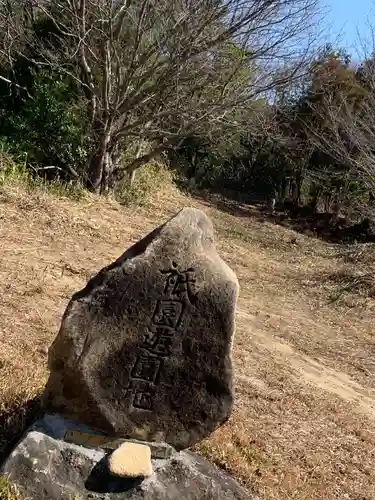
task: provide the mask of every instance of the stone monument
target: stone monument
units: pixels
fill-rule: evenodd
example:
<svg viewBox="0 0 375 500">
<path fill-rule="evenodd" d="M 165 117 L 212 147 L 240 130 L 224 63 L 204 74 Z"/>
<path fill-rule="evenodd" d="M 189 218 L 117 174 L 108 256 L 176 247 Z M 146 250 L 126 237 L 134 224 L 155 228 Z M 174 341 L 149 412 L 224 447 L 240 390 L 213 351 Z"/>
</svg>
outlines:
<svg viewBox="0 0 375 500">
<path fill-rule="evenodd" d="M 84 289 L 73 296 L 65 312 L 59 332 L 49 351 L 50 375 L 43 398 L 44 418 L 33 425 L 0 469 L 33 500 L 82 498 L 178 500 L 182 498 L 201 500 L 227 499 L 242 500 L 249 498 L 249 494 L 229 476 L 193 453 L 182 451 L 206 437 L 229 418 L 233 402 L 231 353 L 235 324 L 235 311 L 238 292 L 237 277 L 216 253 L 212 224 L 209 218 L 199 210 L 186 208 L 135 244 L 113 263 L 99 272 Z"/>
<path fill-rule="evenodd" d="M 116 261 L 93 278 L 82 291 L 75 294 L 67 307 L 60 330 L 49 352 L 49 365 L 51 372 L 43 401 L 46 410 L 65 414 L 111 435 L 151 441 L 164 441 L 179 449 L 190 447 L 213 431 L 228 418 L 232 405 L 232 376 L 231 353 L 238 285 L 236 276 L 218 255 L 215 249 L 212 223 L 203 212 L 189 208 L 183 210 L 170 220 L 130 248 Z"/>
</svg>

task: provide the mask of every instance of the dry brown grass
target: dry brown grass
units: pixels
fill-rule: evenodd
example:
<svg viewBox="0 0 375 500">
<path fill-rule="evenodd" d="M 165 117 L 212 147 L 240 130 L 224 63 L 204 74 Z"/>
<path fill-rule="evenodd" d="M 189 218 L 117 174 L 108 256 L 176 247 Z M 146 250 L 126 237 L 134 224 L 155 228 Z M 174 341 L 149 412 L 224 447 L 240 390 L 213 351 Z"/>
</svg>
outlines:
<svg viewBox="0 0 375 500">
<path fill-rule="evenodd" d="M 14 185 L 0 193 L 0 294 L 0 401 L 1 451 L 5 452 L 21 427 L 38 408 L 37 397 L 46 380 L 47 348 L 57 331 L 62 314 L 71 294 L 82 287 L 91 275 L 118 256 L 129 245 L 183 206 L 189 205 L 201 208 L 215 221 L 220 252 L 237 273 L 241 286 L 234 353 L 237 398 L 234 412 L 229 422 L 199 446 L 198 450 L 242 480 L 259 499 L 316 499 L 365 500 L 375 499 L 375 343 L 373 327 L 375 300 L 369 295 L 350 288 L 336 301 L 329 300 L 341 285 L 340 276 L 352 273 L 358 264 L 349 258 L 342 249 L 258 220 L 248 207 L 241 207 L 237 215 L 220 211 L 211 203 L 191 199 L 173 190 L 161 194 L 151 204 L 138 209 L 125 208 L 114 202 L 88 197 L 80 202 L 57 199 L 45 193 L 28 193 Z M 371 271 L 373 260 L 369 256 L 360 269 Z"/>
</svg>

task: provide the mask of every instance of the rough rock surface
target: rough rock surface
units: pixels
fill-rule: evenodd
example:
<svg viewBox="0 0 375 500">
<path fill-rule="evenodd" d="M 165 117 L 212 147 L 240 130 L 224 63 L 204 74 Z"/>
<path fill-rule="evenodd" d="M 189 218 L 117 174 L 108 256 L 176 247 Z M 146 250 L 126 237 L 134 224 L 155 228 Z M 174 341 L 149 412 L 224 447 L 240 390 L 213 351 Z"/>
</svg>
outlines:
<svg viewBox="0 0 375 500">
<path fill-rule="evenodd" d="M 3 465 L 0 473 L 9 477 L 10 481 L 15 484 L 23 495 L 30 500 L 94 500 L 222 500 L 248 500 L 252 498 L 248 492 L 229 476 L 200 457 L 190 452 L 175 452 L 169 460 L 152 460 L 154 472 L 152 476 L 144 480 L 119 478 L 110 475 L 108 471 L 108 458 L 104 451 L 91 449 L 58 440 L 40 431 L 30 430 L 23 438 Z"/>
<path fill-rule="evenodd" d="M 193 209 L 185 209 L 126 251 L 122 256 L 92 279 L 83 290 L 73 296 L 66 310 L 60 330 L 49 352 L 49 365 L 51 372 L 44 396 L 45 410 L 65 414 L 111 435 L 148 441 L 166 442 L 179 449 L 189 447 L 209 434 L 228 418 L 232 405 L 232 376 L 231 353 L 238 285 L 236 276 L 218 255 L 215 249 L 212 223 L 203 212 Z"/>
<path fill-rule="evenodd" d="M 108 460 L 108 467 L 110 474 L 121 477 L 130 478 L 143 478 L 150 477 L 153 473 L 151 461 L 151 449 L 146 445 L 128 442 L 122 444 L 109 455 Z"/>
</svg>

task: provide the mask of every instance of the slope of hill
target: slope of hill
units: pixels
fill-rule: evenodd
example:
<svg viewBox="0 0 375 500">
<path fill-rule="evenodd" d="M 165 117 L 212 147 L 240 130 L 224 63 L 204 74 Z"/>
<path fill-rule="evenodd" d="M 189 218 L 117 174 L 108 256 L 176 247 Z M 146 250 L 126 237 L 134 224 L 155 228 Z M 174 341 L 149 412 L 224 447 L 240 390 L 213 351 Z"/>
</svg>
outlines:
<svg viewBox="0 0 375 500">
<path fill-rule="evenodd" d="M 0 198 L 0 446 L 3 454 L 36 404 L 33 400 L 43 387 L 47 374 L 47 348 L 56 334 L 63 311 L 72 293 L 83 286 L 89 277 L 117 257 L 132 243 L 182 207 L 188 205 L 203 209 L 214 221 L 220 253 L 238 275 L 241 287 L 234 352 L 236 392 L 236 403 L 232 418 L 210 438 L 199 445 L 198 450 L 242 480 L 261 499 L 334 499 L 369 500 L 375 497 L 375 381 L 374 299 L 348 291 L 336 303 L 329 300 L 341 281 L 356 268 L 339 256 L 339 248 L 262 221 L 250 206 L 232 207 L 187 197 L 172 189 L 159 194 L 147 207 L 135 209 L 126 208 L 114 202 L 91 197 L 79 202 L 57 198 L 42 192 L 27 192 L 24 187 L 14 185 L 1 188 Z"/>
</svg>

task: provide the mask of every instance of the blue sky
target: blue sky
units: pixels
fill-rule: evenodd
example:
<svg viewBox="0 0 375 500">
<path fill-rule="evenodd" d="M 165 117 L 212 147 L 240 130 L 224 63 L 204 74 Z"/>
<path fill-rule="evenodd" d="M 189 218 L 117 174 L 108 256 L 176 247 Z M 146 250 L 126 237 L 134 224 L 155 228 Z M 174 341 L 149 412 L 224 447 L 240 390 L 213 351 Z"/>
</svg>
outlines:
<svg viewBox="0 0 375 500">
<path fill-rule="evenodd" d="M 368 18 L 372 18 L 375 28 L 375 5 L 373 0 L 326 0 L 326 3 L 330 12 L 329 13 L 328 20 L 331 25 L 331 36 L 335 37 L 337 34 L 341 33 L 340 40 L 342 46 L 350 50 L 357 39 L 357 29 L 359 29 L 362 35 L 368 35 L 368 28 L 366 24 Z"/>
</svg>

